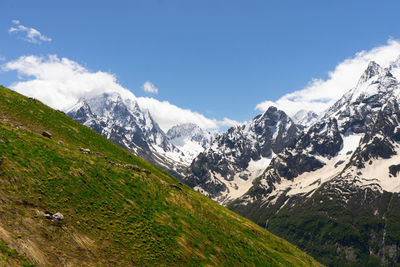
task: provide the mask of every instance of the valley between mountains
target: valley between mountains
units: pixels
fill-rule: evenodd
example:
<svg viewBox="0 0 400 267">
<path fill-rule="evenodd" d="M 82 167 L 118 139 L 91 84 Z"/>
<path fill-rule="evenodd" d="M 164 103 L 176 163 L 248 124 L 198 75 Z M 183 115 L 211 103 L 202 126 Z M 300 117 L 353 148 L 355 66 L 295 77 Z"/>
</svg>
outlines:
<svg viewBox="0 0 400 267">
<path fill-rule="evenodd" d="M 305 109 L 290 117 L 283 111 L 272 106 L 246 123 L 230 128 L 226 132 L 210 133 L 193 123 L 178 125 L 164 132 L 146 109 L 141 108 L 133 96 L 122 96 L 118 94 L 104 94 L 81 100 L 74 106 L 65 111 L 68 116 L 89 127 L 125 149 L 164 169 L 192 188 L 220 204 L 255 222 L 262 227 L 298 246 L 327 266 L 400 265 L 400 259 L 400 175 L 400 56 L 385 67 L 371 61 L 353 88 L 346 88 L 347 92 L 332 106 L 320 114 Z"/>
</svg>

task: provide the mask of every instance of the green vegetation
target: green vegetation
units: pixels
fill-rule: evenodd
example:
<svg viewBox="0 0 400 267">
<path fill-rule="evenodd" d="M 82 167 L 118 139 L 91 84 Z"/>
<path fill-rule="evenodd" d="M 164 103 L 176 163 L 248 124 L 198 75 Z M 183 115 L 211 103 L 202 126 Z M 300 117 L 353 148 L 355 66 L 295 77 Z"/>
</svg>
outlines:
<svg viewBox="0 0 400 267">
<path fill-rule="evenodd" d="M 15 249 L 11 249 L 6 242 L 2 241 L 0 241 L 0 266 L 21 266 L 28 267 L 35 266 L 24 256 L 19 254 Z"/>
<path fill-rule="evenodd" d="M 290 244 L 192 190 L 164 171 L 133 155 L 71 119 L 61 112 L 53 110 L 36 100 L 27 98 L 0 86 L 0 241 L 0 262 L 11 262 L 15 265 L 28 266 L 32 263 L 39 265 L 109 265 L 183 265 L 202 266 L 206 265 L 301 266 L 319 265 L 312 258 Z M 65 220 L 53 221 L 45 217 L 46 211 L 63 213 Z M 151 172 L 137 171 L 110 163 L 110 161 L 125 165 L 136 165 Z M 52 134 L 51 139 L 40 135 L 44 130 Z M 81 152 L 79 148 L 88 148 L 92 153 L 86 154 Z"/>
<path fill-rule="evenodd" d="M 246 205 L 237 201 L 228 207 L 262 226 L 266 225 L 268 230 L 294 244 L 311 255 L 316 259 L 327 266 L 398 266 L 399 254 L 398 249 L 400 237 L 400 194 L 384 192 L 383 194 L 375 193 L 371 190 L 361 190 L 351 195 L 346 195 L 347 201 L 337 197 L 333 199 L 318 190 L 311 197 L 297 200 L 296 205 L 287 205 L 277 212 L 277 208 L 287 199 L 278 199 L 279 204 L 273 209 L 266 207 L 260 208 L 261 204 L 256 202 Z"/>
</svg>

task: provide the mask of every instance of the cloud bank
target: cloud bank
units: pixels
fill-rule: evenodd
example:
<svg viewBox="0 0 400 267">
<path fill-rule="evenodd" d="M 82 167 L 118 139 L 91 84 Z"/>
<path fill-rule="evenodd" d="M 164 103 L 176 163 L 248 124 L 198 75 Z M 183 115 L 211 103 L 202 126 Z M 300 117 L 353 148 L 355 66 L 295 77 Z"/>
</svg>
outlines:
<svg viewBox="0 0 400 267">
<path fill-rule="evenodd" d="M 66 58 L 59 58 L 55 55 L 49 55 L 48 57 L 30 56 L 22 56 L 16 60 L 5 63 L 1 68 L 5 71 L 17 71 L 19 78 L 26 80 L 16 82 L 10 85 L 11 89 L 27 96 L 36 98 L 53 108 L 64 110 L 77 102 L 82 97 L 88 97 L 92 95 L 104 93 L 118 92 L 126 96 L 132 93 L 118 84 L 114 75 L 101 71 L 91 72 L 77 63 Z"/>
<path fill-rule="evenodd" d="M 63 110 L 67 109 L 76 103 L 80 98 L 94 96 L 99 94 L 116 92 L 121 94 L 125 98 L 136 99 L 142 109 L 147 109 L 164 131 L 175 125 L 182 123 L 193 122 L 197 124 L 204 129 L 215 130 L 222 126 L 231 126 L 238 123 L 226 118 L 222 121 L 208 118 L 201 114 L 187 109 L 180 108 L 166 101 L 162 102 L 153 98 L 142 97 L 138 98 L 130 91 L 118 83 L 115 75 L 107 72 L 99 71 L 94 72 L 90 71 L 76 62 L 66 58 L 60 58 L 56 55 L 50 55 L 46 57 L 30 55 L 32 56 L 23 56 L 13 61 L 10 61 L 2 65 L 2 71 L 16 71 L 20 80 L 10 85 L 10 88 L 24 95 L 38 99 L 53 108 Z"/>
<path fill-rule="evenodd" d="M 285 95 L 275 101 L 266 100 L 256 105 L 255 110 L 265 111 L 270 106 L 274 106 L 285 111 L 292 116 L 298 111 L 302 109 L 310 110 L 319 113 L 327 109 L 345 93 L 356 85 L 359 78 L 362 74 L 371 60 L 375 61 L 382 66 L 386 67 L 400 55 L 400 41 L 389 39 L 386 45 L 376 47 L 368 51 L 361 51 L 357 53 L 352 57 L 345 60 L 337 65 L 333 71 L 329 72 L 327 80 L 321 79 L 314 79 L 304 88 Z"/>
<path fill-rule="evenodd" d="M 16 26 L 11 27 L 8 31 L 10 33 L 22 34 L 22 39 L 31 43 L 39 44 L 42 41 L 47 42 L 51 42 L 52 40 L 51 38 L 47 37 L 39 32 L 39 31 L 33 28 L 26 27 L 23 25 L 21 25 L 19 20 L 13 20 L 12 23 Z"/>
</svg>

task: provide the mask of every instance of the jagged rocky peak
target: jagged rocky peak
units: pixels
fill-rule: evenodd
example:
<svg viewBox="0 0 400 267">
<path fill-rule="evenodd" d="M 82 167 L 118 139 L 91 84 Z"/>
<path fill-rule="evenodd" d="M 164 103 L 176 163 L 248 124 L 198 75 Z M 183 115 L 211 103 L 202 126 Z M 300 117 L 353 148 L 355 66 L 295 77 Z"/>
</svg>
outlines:
<svg viewBox="0 0 400 267">
<path fill-rule="evenodd" d="M 278 153 L 281 151 L 292 142 L 292 137 L 297 135 L 300 131 L 298 127 L 286 113 L 271 105 L 262 115 L 259 115 L 252 119 L 249 124 L 242 126 L 245 134 L 249 140 L 253 142 L 256 147 L 258 146 L 261 150 L 261 156 L 268 156 L 272 153 Z M 252 158 L 256 160 L 258 158 Z"/>
<path fill-rule="evenodd" d="M 93 113 L 90 107 L 86 101 L 82 98 L 74 105 L 66 110 L 65 113 L 70 115 L 73 116 L 74 120 L 78 121 L 80 123 L 84 124 L 94 119 L 96 119 L 97 116 Z"/>
<path fill-rule="evenodd" d="M 143 123 L 145 120 L 144 113 L 140 108 L 134 96 L 128 97 L 122 97 L 117 91 L 112 93 L 105 93 L 98 95 L 86 98 L 84 100 L 91 108 L 92 110 L 97 116 L 112 119 L 117 119 L 121 121 L 132 119 L 132 115 L 136 121 L 140 121 Z"/>
<path fill-rule="evenodd" d="M 367 81 L 371 78 L 375 76 L 380 74 L 383 70 L 383 68 L 378 64 L 374 61 L 371 61 L 368 65 L 367 69 L 364 72 L 360 78 L 358 84 L 361 84 Z"/>
<path fill-rule="evenodd" d="M 333 107 L 329 109 L 326 115 L 330 114 L 332 110 L 339 110 L 338 108 L 342 107 L 342 109 L 347 108 L 352 105 L 359 106 L 361 102 L 365 104 L 372 103 L 375 101 L 379 101 L 382 95 L 386 95 L 392 91 L 394 87 L 398 82 L 396 78 L 392 74 L 389 67 L 384 69 L 376 63 L 372 61 L 368 66 L 360 78 L 356 86 L 347 92 Z"/>
</svg>

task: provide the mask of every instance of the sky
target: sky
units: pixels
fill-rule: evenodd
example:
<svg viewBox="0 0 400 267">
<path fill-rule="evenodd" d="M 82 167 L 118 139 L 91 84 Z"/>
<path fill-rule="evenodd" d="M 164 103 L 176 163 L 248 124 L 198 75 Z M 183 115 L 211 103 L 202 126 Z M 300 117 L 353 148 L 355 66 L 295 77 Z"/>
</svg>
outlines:
<svg viewBox="0 0 400 267">
<path fill-rule="evenodd" d="M 142 107 L 148 108 L 164 130 L 178 123 L 193 121 L 203 127 L 224 129 L 237 123 L 247 121 L 270 106 L 275 105 L 292 115 L 300 108 L 321 112 L 355 84 L 371 59 L 385 66 L 397 58 L 400 53 L 400 28 L 400 1 L 294 1 L 190 0 L 63 1 L 45 0 L 38 1 L 2 0 L 0 6 L 0 84 L 37 98 L 54 108 L 65 108 L 80 97 L 108 91 L 132 92 Z"/>
</svg>

